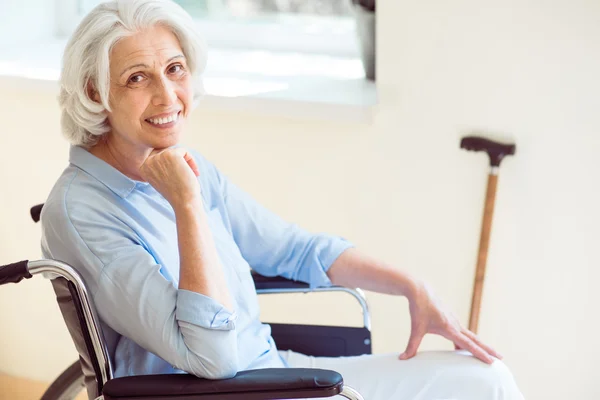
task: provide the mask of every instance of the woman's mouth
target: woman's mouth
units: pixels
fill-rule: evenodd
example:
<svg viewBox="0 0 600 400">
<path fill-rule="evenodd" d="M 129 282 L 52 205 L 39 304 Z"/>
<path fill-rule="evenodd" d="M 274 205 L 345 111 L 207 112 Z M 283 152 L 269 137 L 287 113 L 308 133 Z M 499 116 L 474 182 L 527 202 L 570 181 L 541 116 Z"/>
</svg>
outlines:
<svg viewBox="0 0 600 400">
<path fill-rule="evenodd" d="M 145 120 L 146 122 L 155 127 L 160 128 L 169 128 L 175 125 L 179 121 L 180 117 L 181 111 L 177 111 L 163 116 L 158 118 L 150 118 Z"/>
</svg>

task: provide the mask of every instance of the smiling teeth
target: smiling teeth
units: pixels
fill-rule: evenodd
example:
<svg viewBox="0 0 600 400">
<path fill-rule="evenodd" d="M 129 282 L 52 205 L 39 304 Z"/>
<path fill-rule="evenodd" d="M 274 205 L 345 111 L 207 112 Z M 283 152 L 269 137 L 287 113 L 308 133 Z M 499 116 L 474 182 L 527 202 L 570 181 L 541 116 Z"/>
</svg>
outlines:
<svg viewBox="0 0 600 400">
<path fill-rule="evenodd" d="M 158 125 L 164 124 L 175 121 L 178 119 L 178 112 L 176 112 L 169 116 L 164 118 L 148 119 L 149 122 L 153 124 Z"/>
</svg>

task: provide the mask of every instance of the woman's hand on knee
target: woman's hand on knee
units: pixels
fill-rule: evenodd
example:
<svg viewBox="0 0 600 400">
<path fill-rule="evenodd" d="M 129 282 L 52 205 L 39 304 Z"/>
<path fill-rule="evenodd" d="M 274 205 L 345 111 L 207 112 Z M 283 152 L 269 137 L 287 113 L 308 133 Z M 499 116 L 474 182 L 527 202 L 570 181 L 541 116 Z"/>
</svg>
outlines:
<svg viewBox="0 0 600 400">
<path fill-rule="evenodd" d="M 411 319 L 411 333 L 406 350 L 398 358 L 402 360 L 410 359 L 415 356 L 424 336 L 429 333 L 441 335 L 455 344 L 455 348 L 468 350 L 477 358 L 484 362 L 490 364 L 494 361 L 492 357 L 501 358 L 503 357 L 489 346 L 484 343 L 474 333 L 463 327 L 453 313 L 446 309 L 435 295 L 430 287 L 425 282 L 421 282 L 416 285 L 414 292 L 408 296 Z"/>
</svg>

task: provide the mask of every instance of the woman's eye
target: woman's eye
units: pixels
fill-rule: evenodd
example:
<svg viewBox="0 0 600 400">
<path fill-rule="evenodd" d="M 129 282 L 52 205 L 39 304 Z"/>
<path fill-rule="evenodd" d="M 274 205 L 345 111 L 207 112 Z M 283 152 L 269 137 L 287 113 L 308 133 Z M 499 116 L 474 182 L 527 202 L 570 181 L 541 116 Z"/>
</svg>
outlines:
<svg viewBox="0 0 600 400">
<path fill-rule="evenodd" d="M 181 71 L 182 71 L 183 68 L 181 64 L 174 64 L 169 68 L 169 72 L 172 73 L 177 73 Z"/>
<path fill-rule="evenodd" d="M 138 83 L 142 81 L 143 77 L 144 76 L 137 74 L 139 75 L 134 75 L 129 78 L 129 82 L 132 83 Z"/>
</svg>

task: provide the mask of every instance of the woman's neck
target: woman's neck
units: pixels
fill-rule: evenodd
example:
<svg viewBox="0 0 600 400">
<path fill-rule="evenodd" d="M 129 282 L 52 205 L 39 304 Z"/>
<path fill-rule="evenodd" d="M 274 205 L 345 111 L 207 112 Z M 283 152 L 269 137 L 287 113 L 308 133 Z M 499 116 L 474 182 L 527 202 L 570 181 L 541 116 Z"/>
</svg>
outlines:
<svg viewBox="0 0 600 400">
<path fill-rule="evenodd" d="M 110 135 L 106 138 L 103 138 L 95 145 L 89 149 L 90 153 L 101 159 L 131 179 L 139 181 L 145 181 L 139 174 L 139 169 L 146 159 L 152 149 L 141 149 L 130 146 L 117 144 L 110 140 Z"/>
</svg>

